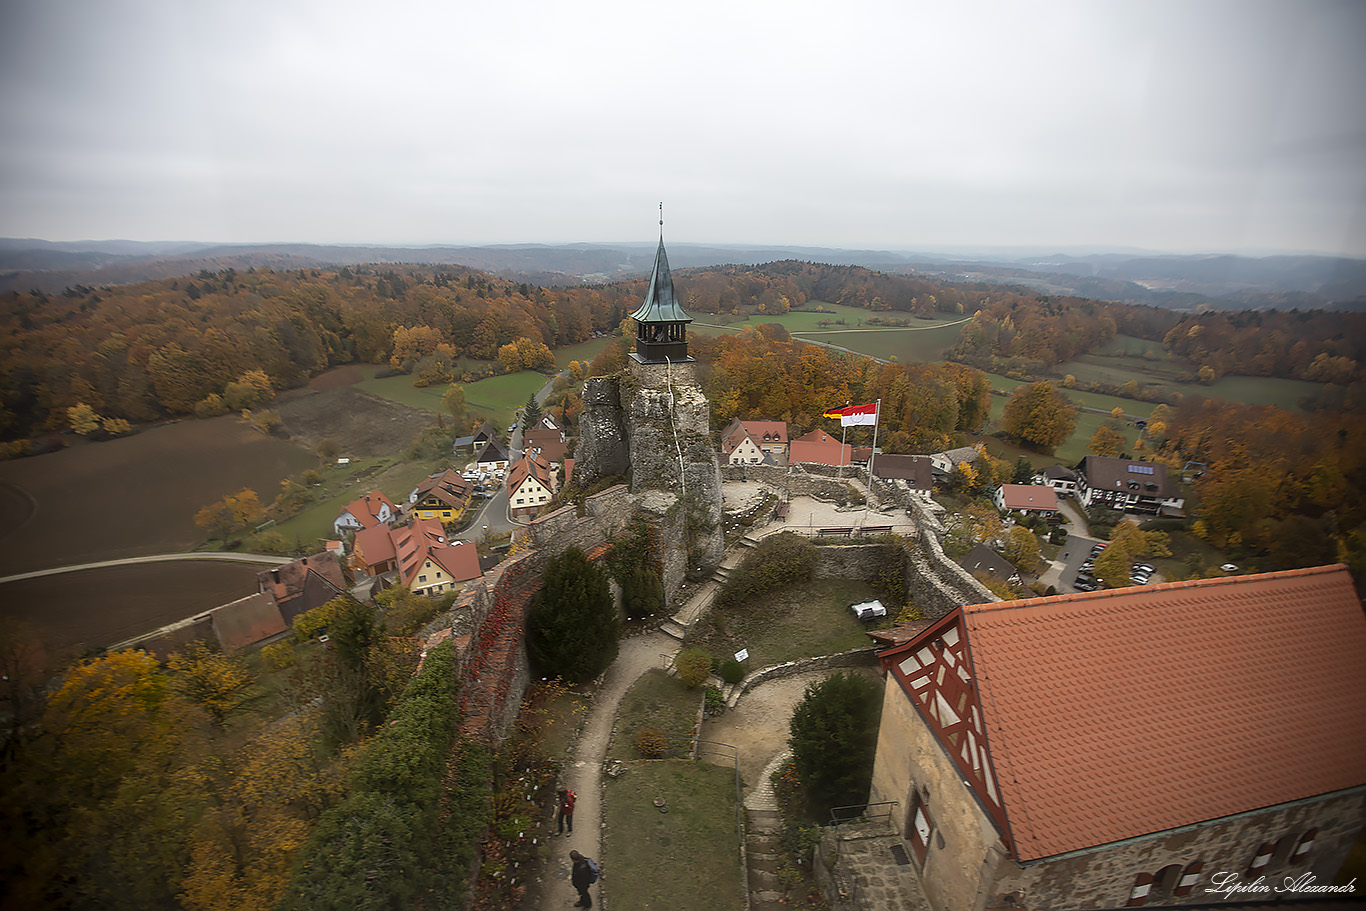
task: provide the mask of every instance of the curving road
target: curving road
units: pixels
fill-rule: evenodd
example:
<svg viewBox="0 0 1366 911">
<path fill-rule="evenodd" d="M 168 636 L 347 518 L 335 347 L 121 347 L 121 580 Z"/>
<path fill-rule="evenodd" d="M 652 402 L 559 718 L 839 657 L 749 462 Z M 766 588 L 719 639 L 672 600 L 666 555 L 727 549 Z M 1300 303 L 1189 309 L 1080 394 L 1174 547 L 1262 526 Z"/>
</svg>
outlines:
<svg viewBox="0 0 1366 911">
<path fill-rule="evenodd" d="M 199 552 L 142 556 L 44 569 L 4 577 L 0 577 L 0 584 L 60 574 L 92 569 L 171 561 L 205 560 L 280 565 L 292 562 L 295 558 L 256 554 L 223 552 Z"/>
</svg>

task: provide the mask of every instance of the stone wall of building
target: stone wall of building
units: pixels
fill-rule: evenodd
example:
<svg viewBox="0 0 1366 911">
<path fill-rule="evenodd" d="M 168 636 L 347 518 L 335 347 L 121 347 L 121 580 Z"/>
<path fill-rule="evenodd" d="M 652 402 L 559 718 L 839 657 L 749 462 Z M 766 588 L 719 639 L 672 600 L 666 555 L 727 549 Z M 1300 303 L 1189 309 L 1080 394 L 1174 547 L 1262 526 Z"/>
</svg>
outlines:
<svg viewBox="0 0 1366 911">
<path fill-rule="evenodd" d="M 867 581 L 874 580 L 883 573 L 889 563 L 904 565 L 905 559 L 901 548 L 894 544 L 818 545 L 818 561 L 814 572 L 815 578 L 828 579 L 855 579 Z"/>
<path fill-rule="evenodd" d="M 1187 897 L 1155 892 L 1145 906 L 1218 901 L 1222 896 L 1206 892 L 1217 873 L 1237 873 L 1244 883 L 1257 879 L 1247 871 L 1261 844 L 1280 844 L 1276 862 L 1267 872 L 1268 883 L 1313 873 L 1320 885 L 1330 883 L 1366 822 L 1366 789 L 1275 807 L 1149 836 L 1143 836 L 1048 860 L 1021 864 L 1009 858 L 999 833 L 892 675 L 886 678 L 881 727 L 869 802 L 896 801 L 893 822 L 905 838 L 909 833 L 909 814 L 916 794 L 927 809 L 933 825 L 920 882 L 935 909 L 967 909 L 1027 907 L 1036 911 L 1125 907 L 1140 873 L 1155 877 L 1171 864 L 1185 871 L 1198 861 L 1199 882 Z M 1303 862 L 1291 864 L 1287 861 L 1299 839 L 1310 829 L 1317 829 L 1313 848 Z"/>
</svg>

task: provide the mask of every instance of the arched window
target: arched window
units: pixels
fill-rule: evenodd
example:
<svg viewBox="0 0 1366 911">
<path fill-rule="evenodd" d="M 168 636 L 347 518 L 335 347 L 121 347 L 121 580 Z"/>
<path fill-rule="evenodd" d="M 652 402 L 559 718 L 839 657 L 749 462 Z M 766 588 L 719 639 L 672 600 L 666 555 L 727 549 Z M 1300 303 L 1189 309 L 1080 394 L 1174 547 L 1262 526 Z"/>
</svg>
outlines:
<svg viewBox="0 0 1366 911">
<path fill-rule="evenodd" d="M 1294 864 L 1298 864 L 1304 861 L 1308 856 L 1313 847 L 1317 832 L 1316 828 L 1308 830 L 1301 838 L 1293 854 L 1289 861 Z"/>
<path fill-rule="evenodd" d="M 1150 899 L 1168 897 L 1172 895 L 1180 880 L 1182 869 L 1180 864 L 1169 864 L 1158 871 L 1154 878 L 1149 895 Z"/>
<path fill-rule="evenodd" d="M 1248 868 L 1248 876 L 1254 878 L 1263 874 L 1268 869 L 1275 847 L 1271 842 L 1264 842 L 1258 848 Z"/>
<path fill-rule="evenodd" d="M 1198 860 L 1186 867 L 1172 895 L 1179 897 L 1189 895 L 1200 878 L 1203 862 Z"/>
<path fill-rule="evenodd" d="M 1285 864 L 1289 859 L 1298 841 L 1296 834 L 1292 833 L 1287 833 L 1276 841 L 1272 856 L 1268 865 L 1268 869 L 1276 869 Z"/>
<path fill-rule="evenodd" d="M 1126 905 L 1128 907 L 1136 907 L 1144 905 L 1152 888 L 1154 877 L 1147 873 L 1138 873 Z"/>
</svg>

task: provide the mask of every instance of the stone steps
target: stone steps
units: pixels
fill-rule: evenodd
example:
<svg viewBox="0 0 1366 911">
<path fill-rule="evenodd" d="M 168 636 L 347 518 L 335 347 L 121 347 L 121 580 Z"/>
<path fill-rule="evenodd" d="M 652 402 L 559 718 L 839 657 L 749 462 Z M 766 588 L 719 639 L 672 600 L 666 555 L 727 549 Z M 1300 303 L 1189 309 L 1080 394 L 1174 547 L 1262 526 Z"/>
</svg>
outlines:
<svg viewBox="0 0 1366 911">
<path fill-rule="evenodd" d="M 659 627 L 659 630 L 672 638 L 682 642 L 687 633 L 687 628 L 672 618 L 662 621 Z"/>
</svg>

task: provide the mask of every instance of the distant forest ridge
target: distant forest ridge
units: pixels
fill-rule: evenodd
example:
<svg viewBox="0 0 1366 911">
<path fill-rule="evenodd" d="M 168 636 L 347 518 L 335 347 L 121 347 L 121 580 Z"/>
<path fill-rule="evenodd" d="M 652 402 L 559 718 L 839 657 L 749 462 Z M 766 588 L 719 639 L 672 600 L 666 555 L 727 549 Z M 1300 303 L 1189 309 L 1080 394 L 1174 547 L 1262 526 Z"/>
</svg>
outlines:
<svg viewBox="0 0 1366 911">
<path fill-rule="evenodd" d="M 62 293 L 0 291 L 0 440 L 17 441 L 106 419 L 111 435 L 128 431 L 125 426 L 192 414 L 208 416 L 250 407 L 273 391 L 296 387 L 329 367 L 347 363 L 387 364 L 425 387 L 471 381 L 489 373 L 541 364 L 555 350 L 616 330 L 645 294 L 645 276 L 604 284 L 549 287 L 451 265 L 373 264 L 335 268 L 218 270 L 128 285 L 67 287 Z M 1103 302 L 996 284 L 789 260 L 758 266 L 739 265 L 678 270 L 674 278 L 687 309 L 700 319 L 752 317 L 759 322 L 825 301 L 868 312 L 868 324 L 903 327 L 916 318 L 957 320 L 962 330 L 945 356 L 964 365 L 1009 377 L 1056 376 L 1060 365 L 1107 346 L 1118 334 L 1160 344 L 1191 382 L 1211 383 L 1229 374 L 1292 378 L 1324 384 L 1318 410 L 1348 410 L 1366 405 L 1366 314 L 1305 310 L 1184 313 L 1156 307 Z M 1155 392 L 1134 381 L 1132 389 L 1095 389 L 1155 403 Z"/>
<path fill-rule="evenodd" d="M 1019 285 L 1042 292 L 1183 309 L 1366 309 L 1366 260 L 1323 256 L 1156 255 L 1139 253 L 1021 255 L 1009 252 L 962 255 L 817 247 L 669 243 L 669 257 L 674 268 L 759 264 L 787 260 L 836 265 L 856 265 L 891 273 L 932 275 L 943 280 Z M 0 292 L 39 290 L 52 294 L 77 285 L 96 287 L 193 275 L 202 270 L 268 268 L 281 271 L 373 264 L 462 265 L 518 281 L 546 285 L 597 284 L 645 273 L 650 269 L 655 244 L 525 244 L 399 247 L 394 246 L 107 241 L 52 242 L 34 239 L 0 238 Z"/>
</svg>

